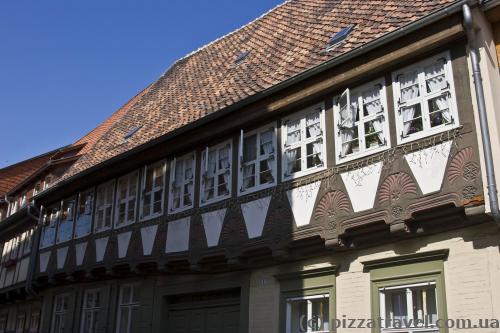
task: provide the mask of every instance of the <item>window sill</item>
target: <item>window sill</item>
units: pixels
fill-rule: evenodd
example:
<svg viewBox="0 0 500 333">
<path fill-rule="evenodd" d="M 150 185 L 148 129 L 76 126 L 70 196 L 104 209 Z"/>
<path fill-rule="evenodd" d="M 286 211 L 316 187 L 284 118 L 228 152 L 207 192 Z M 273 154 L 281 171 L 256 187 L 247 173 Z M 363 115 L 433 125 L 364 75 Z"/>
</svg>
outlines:
<svg viewBox="0 0 500 333">
<path fill-rule="evenodd" d="M 145 222 L 161 216 L 164 214 L 162 213 L 158 213 L 156 214 L 150 215 L 143 217 L 142 216 L 139 220 L 139 222 Z"/>
<path fill-rule="evenodd" d="M 407 143 L 411 142 L 431 136 L 448 131 L 454 129 L 459 128 L 461 125 L 455 119 L 455 123 L 452 125 L 445 125 L 447 126 L 437 127 L 436 129 L 428 131 L 422 131 L 422 132 L 407 136 L 407 137 L 403 138 L 402 139 L 400 135 L 398 135 L 397 141 L 398 145 Z M 402 132 L 398 130 L 399 133 Z"/>
<path fill-rule="evenodd" d="M 269 183 L 261 185 L 251 188 L 247 189 L 244 191 L 239 190 L 238 193 L 238 197 L 245 196 L 245 195 L 257 192 L 263 190 L 273 187 L 277 185 L 277 183 L 275 180 L 273 183 Z"/>
<path fill-rule="evenodd" d="M 173 215 L 178 214 L 182 212 L 184 212 L 190 209 L 193 209 L 194 207 L 194 205 L 189 205 L 191 206 L 188 206 L 180 208 L 173 210 L 169 209 L 167 213 L 169 215 Z"/>
<path fill-rule="evenodd" d="M 345 157 L 339 157 L 339 155 L 336 155 L 336 161 L 337 165 L 341 165 L 341 164 L 366 157 L 389 149 L 391 147 L 387 144 L 382 146 L 371 148 L 370 149 L 360 153 L 351 154 Z"/>
<path fill-rule="evenodd" d="M 133 222 L 129 222 L 118 225 L 114 225 L 113 229 L 116 230 L 118 230 L 131 225 L 135 223 L 135 221 L 131 221 Z"/>
<path fill-rule="evenodd" d="M 323 171 L 327 169 L 326 164 L 323 165 L 323 166 L 303 171 L 297 172 L 288 177 L 283 174 L 283 182 L 292 180 L 305 176 L 315 173 Z"/>
<path fill-rule="evenodd" d="M 220 197 L 215 198 L 205 202 L 201 202 L 201 199 L 200 202 L 200 207 L 208 206 L 208 205 L 222 201 L 226 199 L 227 199 L 231 198 L 231 194 L 228 194 L 228 195 Z"/>
<path fill-rule="evenodd" d="M 106 228 L 98 230 L 94 230 L 94 232 L 92 233 L 96 234 L 103 233 L 107 231 L 109 231 L 113 228 L 109 227 L 107 228 Z"/>
</svg>

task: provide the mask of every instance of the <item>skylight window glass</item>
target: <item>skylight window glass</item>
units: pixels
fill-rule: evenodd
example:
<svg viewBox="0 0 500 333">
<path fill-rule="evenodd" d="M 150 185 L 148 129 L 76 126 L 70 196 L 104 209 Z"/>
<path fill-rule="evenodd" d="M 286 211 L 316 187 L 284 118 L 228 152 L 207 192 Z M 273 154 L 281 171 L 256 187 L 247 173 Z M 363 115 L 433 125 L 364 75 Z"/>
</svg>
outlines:
<svg viewBox="0 0 500 333">
<path fill-rule="evenodd" d="M 351 25 L 343 28 L 338 32 L 333 35 L 328 43 L 327 48 L 328 50 L 331 49 L 336 46 L 341 42 L 350 34 L 354 27 L 354 26 Z"/>
<path fill-rule="evenodd" d="M 140 126 L 134 126 L 125 134 L 124 139 L 124 140 L 128 140 L 130 138 L 140 129 Z"/>
<path fill-rule="evenodd" d="M 244 61 L 245 59 L 249 54 L 251 52 L 248 50 L 249 51 L 244 51 L 238 55 L 238 56 L 235 61 L 236 66 L 237 65 Z"/>
</svg>

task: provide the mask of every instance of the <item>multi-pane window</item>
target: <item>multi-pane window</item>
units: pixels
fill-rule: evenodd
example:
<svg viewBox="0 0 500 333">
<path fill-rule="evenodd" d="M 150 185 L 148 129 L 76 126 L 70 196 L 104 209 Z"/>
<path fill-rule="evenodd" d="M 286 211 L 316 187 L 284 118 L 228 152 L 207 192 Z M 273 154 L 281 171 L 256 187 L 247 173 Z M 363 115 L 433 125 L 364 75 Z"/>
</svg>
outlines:
<svg viewBox="0 0 500 333">
<path fill-rule="evenodd" d="M 118 303 L 117 326 L 116 333 L 130 333 L 132 330 L 132 323 L 138 320 L 138 314 L 140 305 L 138 288 L 137 285 L 130 284 L 132 285 L 125 285 L 121 286 L 120 291 Z"/>
<path fill-rule="evenodd" d="M 74 237 L 77 238 L 85 236 L 91 233 L 92 219 L 92 213 L 94 201 L 94 188 L 80 193 L 78 197 Z"/>
<path fill-rule="evenodd" d="M 276 129 L 274 125 L 262 128 L 245 134 L 241 132 L 239 152 L 239 193 L 243 194 L 269 187 L 276 184 Z"/>
<path fill-rule="evenodd" d="M 71 239 L 73 234 L 74 218 L 74 214 L 75 198 L 70 198 L 72 199 L 64 200 L 62 203 L 61 211 L 57 231 L 57 243 L 65 242 Z"/>
<path fill-rule="evenodd" d="M 57 223 L 59 216 L 59 207 L 54 207 L 47 209 L 47 212 L 43 216 L 43 225 L 42 238 L 40 247 L 46 247 L 54 244 L 55 240 Z"/>
<path fill-rule="evenodd" d="M 99 289 L 94 289 L 92 290 L 86 290 L 84 294 L 82 309 L 80 333 L 95 333 L 97 329 L 99 313 L 101 309 L 101 293 Z"/>
<path fill-rule="evenodd" d="M 94 222 L 94 232 L 98 232 L 110 229 L 112 224 L 112 214 L 114 193 L 114 189 L 115 185 L 114 181 L 110 181 L 97 187 L 96 194 L 96 202 Z"/>
<path fill-rule="evenodd" d="M 31 312 L 30 318 L 29 331 L 31 333 L 38 333 L 39 329 L 40 315 L 40 310 L 34 310 L 34 308 Z"/>
<path fill-rule="evenodd" d="M 383 319 L 381 332 L 393 332 L 397 327 L 399 332 L 409 333 L 418 332 L 439 332 L 436 323 L 438 319 L 436 287 L 436 282 L 426 282 L 414 284 L 379 288 L 380 312 L 380 317 Z"/>
<path fill-rule="evenodd" d="M 117 227 L 127 225 L 135 222 L 136 218 L 137 195 L 138 189 L 139 171 L 135 171 L 131 173 L 118 179 L 117 184 L 116 204 L 115 215 L 115 226 Z"/>
<path fill-rule="evenodd" d="M 393 73 L 394 96 L 396 111 L 398 136 L 398 143 L 402 143 L 440 132 L 459 125 L 457 111 L 450 55 L 446 52 Z"/>
<path fill-rule="evenodd" d="M 201 199 L 200 197 L 201 204 L 206 204 L 229 197 L 231 193 L 232 142 L 230 140 L 209 148 L 207 147 L 203 153 L 202 164 Z"/>
<path fill-rule="evenodd" d="M 26 318 L 26 313 L 24 312 L 22 312 L 18 314 L 16 320 L 16 324 L 15 333 L 24 333 Z"/>
<path fill-rule="evenodd" d="M 54 300 L 52 322 L 50 333 L 65 333 L 66 318 L 69 311 L 69 296 L 70 295 L 66 294 L 55 295 Z"/>
<path fill-rule="evenodd" d="M 304 297 L 290 298 L 286 299 L 286 333 L 313 332 L 330 332 L 329 327 L 329 297 L 327 293 L 326 295 L 317 295 Z"/>
<path fill-rule="evenodd" d="M 335 110 L 335 122 L 336 154 L 338 163 L 351 160 L 363 156 L 383 150 L 389 146 L 389 130 L 387 118 L 387 108 L 385 88 L 385 81 L 382 79 L 370 83 L 355 89 L 346 89 L 337 100 L 337 104 Z"/>
<path fill-rule="evenodd" d="M 163 210 L 165 175 L 165 162 L 161 161 L 151 165 L 146 166 L 143 178 L 142 189 L 141 212 L 141 219 L 146 219 L 158 216 L 162 214 Z"/>
<path fill-rule="evenodd" d="M 282 142 L 284 159 L 282 164 L 283 170 L 283 179 L 289 179 L 302 176 L 325 168 L 326 164 L 326 153 L 324 143 L 325 124 L 324 119 L 324 108 L 321 104 L 312 107 L 283 120 L 282 131 Z"/>
<path fill-rule="evenodd" d="M 195 163 L 195 154 L 192 153 L 182 157 L 174 159 L 171 163 L 170 174 L 171 183 L 170 184 L 169 211 L 173 213 L 188 209 L 193 207 L 194 195 L 194 185 Z"/>
<path fill-rule="evenodd" d="M 7 322 L 8 318 L 7 315 L 2 315 L 0 318 L 0 333 L 4 333 L 6 332 Z"/>
</svg>

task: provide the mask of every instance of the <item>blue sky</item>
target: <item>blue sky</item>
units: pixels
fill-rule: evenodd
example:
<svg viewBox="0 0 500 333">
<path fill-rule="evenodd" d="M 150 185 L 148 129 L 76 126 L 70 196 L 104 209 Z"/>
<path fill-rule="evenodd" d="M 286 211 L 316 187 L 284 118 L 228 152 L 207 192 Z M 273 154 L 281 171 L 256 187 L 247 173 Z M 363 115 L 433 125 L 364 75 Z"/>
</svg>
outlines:
<svg viewBox="0 0 500 333">
<path fill-rule="evenodd" d="M 73 142 L 85 134 L 144 87 L 155 80 L 177 59 L 205 44 L 245 24 L 282 2 L 278 0 L 235 1 L 231 0 L 191 1 L 163 0 L 92 0 L 78 1 L 56 0 L 25 0 L 21 1 L 5 1 L 0 4 L 0 168 Z"/>
</svg>

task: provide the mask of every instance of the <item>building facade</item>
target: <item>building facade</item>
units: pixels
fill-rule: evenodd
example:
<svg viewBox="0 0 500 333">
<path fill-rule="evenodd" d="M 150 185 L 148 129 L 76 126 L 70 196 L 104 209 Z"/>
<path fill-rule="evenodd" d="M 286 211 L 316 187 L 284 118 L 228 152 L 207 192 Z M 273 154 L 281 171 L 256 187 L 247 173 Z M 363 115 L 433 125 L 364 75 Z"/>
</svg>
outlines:
<svg viewBox="0 0 500 333">
<path fill-rule="evenodd" d="M 27 200 L 36 212 L 24 219 L 18 211 L 0 222 L 3 243 L 2 276 L 25 270 L 17 289 L 0 288 L 0 332 L 255 332 L 456 332 L 469 323 L 468 332 L 500 332 L 500 239 L 495 172 L 500 169 L 500 120 L 498 90 L 500 83 L 498 52 L 500 9 L 498 1 L 415 1 L 410 4 L 363 1 L 290 0 L 256 20 L 179 60 L 161 77 L 93 131 L 91 143 L 57 153 L 70 161 L 49 186 L 43 187 Z M 8 191 L 9 202 L 23 202 L 24 190 L 51 172 L 35 173 Z"/>
</svg>

